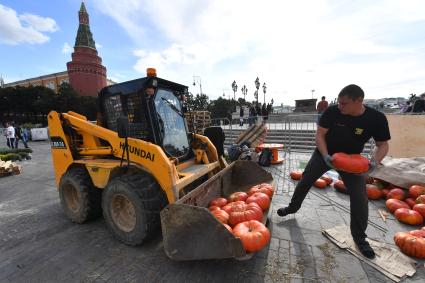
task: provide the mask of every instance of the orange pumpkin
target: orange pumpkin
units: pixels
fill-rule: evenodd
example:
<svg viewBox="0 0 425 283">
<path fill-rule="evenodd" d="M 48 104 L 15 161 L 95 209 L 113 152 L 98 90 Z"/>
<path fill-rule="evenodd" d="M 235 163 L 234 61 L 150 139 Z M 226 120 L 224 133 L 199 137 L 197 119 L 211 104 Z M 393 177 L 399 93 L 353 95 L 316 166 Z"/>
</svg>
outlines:
<svg viewBox="0 0 425 283">
<path fill-rule="evenodd" d="M 342 180 L 338 180 L 334 182 L 333 187 L 339 192 L 347 194 L 348 193 L 346 188 Z"/>
<path fill-rule="evenodd" d="M 421 231 L 425 229 L 423 227 L 421 230 L 417 230 L 409 232 L 399 232 L 395 234 L 394 239 L 395 244 L 399 247 L 402 252 L 409 256 L 425 259 L 425 234 L 422 234 Z M 420 232 L 417 237 L 415 234 L 416 231 Z"/>
<path fill-rule="evenodd" d="M 255 252 L 260 250 L 269 243 L 270 239 L 270 233 L 268 229 L 265 225 L 260 222 L 255 220 L 251 220 L 237 224 L 233 229 L 233 234 L 241 240 L 244 248 L 247 252 Z"/>
<path fill-rule="evenodd" d="M 415 185 L 411 185 L 413 186 L 409 187 L 408 197 L 415 199 L 421 195 L 425 195 L 425 187 L 423 186 Z"/>
<path fill-rule="evenodd" d="M 420 204 L 421 203 L 425 203 L 425 195 L 421 195 L 416 198 L 416 203 Z"/>
<path fill-rule="evenodd" d="M 409 208 L 413 208 L 416 204 L 416 203 L 415 199 L 411 198 L 407 198 L 403 201 L 405 202 L 411 207 Z"/>
<path fill-rule="evenodd" d="M 334 153 L 332 156 L 332 164 L 338 169 L 345 172 L 352 173 L 356 173 L 358 174 L 367 172 L 369 169 L 369 160 L 359 154 Z"/>
<path fill-rule="evenodd" d="M 221 207 L 227 204 L 227 199 L 226 199 L 222 197 L 218 197 L 220 198 L 216 198 L 210 201 L 209 206 L 216 206 Z"/>
<path fill-rule="evenodd" d="M 270 204 L 270 200 L 269 196 L 264 193 L 258 192 L 257 192 L 253 194 L 246 199 L 246 203 L 248 204 L 253 202 L 258 204 L 261 208 L 264 212 L 265 211 L 269 208 Z"/>
<path fill-rule="evenodd" d="M 331 177 L 323 175 L 324 176 L 322 176 L 319 178 L 325 180 L 326 184 L 328 185 L 332 184 L 333 180 Z"/>
<path fill-rule="evenodd" d="M 229 203 L 230 202 L 241 201 L 245 201 L 247 199 L 248 195 L 247 193 L 243 192 L 234 192 L 236 193 L 232 193 L 228 198 Z"/>
<path fill-rule="evenodd" d="M 215 210 L 210 212 L 222 223 L 227 224 L 229 219 L 229 214 L 223 210 L 219 209 Z"/>
<path fill-rule="evenodd" d="M 227 210 L 227 206 L 231 207 L 228 211 L 229 217 L 228 224 L 233 227 L 233 226 L 238 225 L 237 224 L 245 221 L 254 220 L 262 221 L 263 216 L 263 212 L 259 205 L 255 203 L 245 204 L 247 203 L 241 202 L 233 202 L 223 207 L 223 210 Z"/>
<path fill-rule="evenodd" d="M 414 205 L 412 209 L 416 211 L 421 214 L 424 218 L 425 220 L 425 204 L 418 204 Z"/>
<path fill-rule="evenodd" d="M 396 210 L 395 209 L 394 215 L 396 219 L 403 223 L 411 225 L 420 225 L 423 223 L 423 219 L 422 215 L 418 212 L 417 211 L 406 208 L 400 208 Z"/>
<path fill-rule="evenodd" d="M 291 179 L 296 180 L 300 180 L 302 176 L 302 172 L 298 171 L 293 171 L 289 173 L 291 174 L 290 175 Z"/>
<path fill-rule="evenodd" d="M 211 211 L 218 210 L 222 209 L 221 208 L 217 206 L 210 206 L 208 209 Z"/>
<path fill-rule="evenodd" d="M 376 186 L 371 184 L 366 184 L 366 189 L 368 197 L 368 199 L 375 200 L 382 198 L 383 194 L 381 190 Z"/>
<path fill-rule="evenodd" d="M 386 197 L 388 199 L 393 199 L 404 200 L 405 198 L 405 193 L 403 189 L 397 188 L 392 188 L 388 193 Z"/>
<path fill-rule="evenodd" d="M 267 183 L 261 183 L 263 184 L 256 185 L 250 188 L 250 189 L 248 192 L 248 194 L 249 196 L 257 192 L 261 192 L 266 194 L 270 197 L 268 198 L 272 198 L 274 191 L 273 186 Z"/>
<path fill-rule="evenodd" d="M 323 179 L 320 178 L 318 179 L 314 182 L 314 186 L 318 188 L 322 189 L 326 188 L 327 184 L 327 182 Z"/>
<path fill-rule="evenodd" d="M 397 209 L 401 208 L 405 208 L 410 209 L 409 205 L 406 203 L 400 200 L 396 199 L 388 199 L 386 202 L 386 206 L 388 210 L 392 213 L 394 213 Z"/>
</svg>

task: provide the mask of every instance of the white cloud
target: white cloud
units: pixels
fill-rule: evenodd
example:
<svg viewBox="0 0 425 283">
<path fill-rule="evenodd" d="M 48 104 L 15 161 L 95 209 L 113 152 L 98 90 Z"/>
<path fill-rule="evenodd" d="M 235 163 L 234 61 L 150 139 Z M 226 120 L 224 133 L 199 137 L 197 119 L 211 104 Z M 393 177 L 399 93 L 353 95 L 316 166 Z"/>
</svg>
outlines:
<svg viewBox="0 0 425 283">
<path fill-rule="evenodd" d="M 328 0 L 272 1 L 215 0 L 193 1 L 178 0 L 170 1 L 145 1 L 129 0 L 118 1 L 96 0 L 97 8 L 117 21 L 134 41 L 136 61 L 133 68 L 143 76 L 147 67 L 156 67 L 159 76 L 189 85 L 194 93 L 199 91 L 191 86 L 193 75 L 202 76 L 203 91 L 213 98 L 231 91 L 231 84 L 235 79 L 239 86 L 237 94 L 241 97 L 240 87 L 245 84 L 248 89 L 248 99 L 253 101 L 254 81 L 257 76 L 268 85 L 266 96 L 267 102 L 273 97 L 274 101 L 293 104 L 295 99 L 310 98 L 312 88 L 316 98 L 324 95 L 333 99 L 342 87 L 351 83 L 357 83 L 364 89 L 368 97 L 405 96 L 412 92 L 421 93 L 425 91 L 425 56 L 423 50 L 425 40 L 420 35 L 425 26 L 425 1 L 415 0 L 338 1 Z M 405 36 L 417 28 L 416 38 Z"/>
<path fill-rule="evenodd" d="M 23 43 L 36 44 L 41 44 L 46 42 L 50 39 L 42 32 L 53 32 L 58 30 L 58 26 L 54 20 L 50 18 L 45 18 L 35 15 L 29 14 L 25 14 L 18 16 L 15 10 L 12 9 L 0 4 L 0 42 L 12 45 Z"/>
<path fill-rule="evenodd" d="M 50 18 L 44 18 L 37 15 L 29 14 L 24 14 L 19 16 L 19 19 L 23 22 L 30 26 L 34 27 L 37 31 L 44 32 L 54 32 L 58 30 L 59 28 L 54 20 Z"/>
<path fill-rule="evenodd" d="M 67 42 L 65 42 L 62 49 L 62 53 L 67 54 L 72 53 L 73 49 L 72 45 L 71 47 Z"/>
</svg>

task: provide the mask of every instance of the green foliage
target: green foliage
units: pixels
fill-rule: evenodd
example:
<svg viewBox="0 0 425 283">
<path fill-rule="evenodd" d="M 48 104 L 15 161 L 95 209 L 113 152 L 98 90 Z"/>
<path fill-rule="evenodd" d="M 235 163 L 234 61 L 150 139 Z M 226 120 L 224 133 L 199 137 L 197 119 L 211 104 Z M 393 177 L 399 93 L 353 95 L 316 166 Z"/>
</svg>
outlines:
<svg viewBox="0 0 425 283">
<path fill-rule="evenodd" d="M 52 109 L 61 112 L 74 111 L 86 116 L 90 120 L 96 119 L 97 107 L 97 97 L 83 97 L 78 95 L 68 83 L 63 83 L 59 88 L 58 94 L 54 93 L 51 89 L 41 86 L 18 87 L 0 88 L 0 121 L 14 121 L 19 124 L 25 122 L 24 128 L 34 128 L 33 124 L 37 124 L 41 123 L 46 124 L 46 116 Z"/>
<path fill-rule="evenodd" d="M 26 153 L 24 154 L 32 153 L 32 149 L 28 148 L 23 148 L 13 149 L 5 147 L 1 147 L 3 148 L 0 148 L 0 154 L 2 155 L 12 153 L 17 154 Z"/>
<path fill-rule="evenodd" d="M 230 121 L 231 117 L 231 113 L 234 111 L 237 102 L 233 100 L 228 100 L 220 97 L 216 100 L 214 100 L 208 105 L 207 109 L 211 112 L 211 115 L 213 119 L 218 118 L 222 118 L 227 117 Z"/>
<path fill-rule="evenodd" d="M 202 95 L 197 94 L 194 97 L 192 93 L 189 93 L 186 99 L 187 106 L 191 111 L 206 110 L 209 104 L 209 99 L 207 95 L 205 94 L 200 94 Z"/>
<path fill-rule="evenodd" d="M 15 153 L 9 153 L 7 154 L 0 154 L 0 160 L 4 161 L 8 161 L 10 160 L 15 161 L 20 160 L 22 159 L 20 155 Z"/>
</svg>

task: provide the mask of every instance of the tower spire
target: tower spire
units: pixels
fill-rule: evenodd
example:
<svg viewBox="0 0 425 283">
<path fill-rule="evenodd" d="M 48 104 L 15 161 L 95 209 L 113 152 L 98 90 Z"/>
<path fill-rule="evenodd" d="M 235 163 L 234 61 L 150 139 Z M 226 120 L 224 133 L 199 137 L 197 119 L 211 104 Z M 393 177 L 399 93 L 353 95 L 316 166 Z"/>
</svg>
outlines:
<svg viewBox="0 0 425 283">
<path fill-rule="evenodd" d="M 95 49 L 96 49 L 92 34 L 90 30 L 89 21 L 89 16 L 86 9 L 84 2 L 83 0 L 81 3 L 80 9 L 78 13 L 79 17 L 79 27 L 77 33 L 77 35 L 74 47 L 89 47 Z"/>
</svg>

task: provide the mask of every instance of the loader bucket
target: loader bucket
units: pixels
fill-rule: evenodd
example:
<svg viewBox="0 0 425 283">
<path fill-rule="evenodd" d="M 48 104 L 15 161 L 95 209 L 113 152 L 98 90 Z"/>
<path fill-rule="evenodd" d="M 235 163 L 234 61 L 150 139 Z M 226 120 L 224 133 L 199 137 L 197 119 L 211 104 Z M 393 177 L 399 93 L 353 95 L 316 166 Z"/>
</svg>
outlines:
<svg viewBox="0 0 425 283">
<path fill-rule="evenodd" d="M 246 253 L 239 238 L 234 237 L 208 210 L 208 205 L 211 200 L 218 197 L 227 197 L 232 193 L 238 191 L 248 191 L 250 187 L 262 183 L 268 183 L 273 185 L 273 180 L 272 175 L 263 169 L 256 163 L 249 161 L 236 161 L 215 175 L 183 197 L 174 203 L 169 205 L 161 211 L 161 222 L 164 246 L 165 252 L 170 259 L 179 261 L 190 260 L 232 258 L 243 259 L 249 259 L 253 255 Z M 267 219 L 267 210 L 263 219 L 263 224 Z"/>
</svg>

